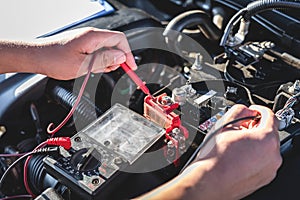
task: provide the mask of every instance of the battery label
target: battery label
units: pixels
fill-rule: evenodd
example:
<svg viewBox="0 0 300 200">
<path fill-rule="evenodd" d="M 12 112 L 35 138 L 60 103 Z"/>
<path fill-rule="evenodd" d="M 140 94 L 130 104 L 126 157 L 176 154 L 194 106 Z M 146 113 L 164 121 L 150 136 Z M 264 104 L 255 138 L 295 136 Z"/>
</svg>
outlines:
<svg viewBox="0 0 300 200">
<path fill-rule="evenodd" d="M 219 112 L 218 113 L 207 120 L 201 124 L 199 125 L 199 129 L 204 132 L 207 133 L 215 124 L 225 113 L 225 111 L 223 110 Z"/>
</svg>

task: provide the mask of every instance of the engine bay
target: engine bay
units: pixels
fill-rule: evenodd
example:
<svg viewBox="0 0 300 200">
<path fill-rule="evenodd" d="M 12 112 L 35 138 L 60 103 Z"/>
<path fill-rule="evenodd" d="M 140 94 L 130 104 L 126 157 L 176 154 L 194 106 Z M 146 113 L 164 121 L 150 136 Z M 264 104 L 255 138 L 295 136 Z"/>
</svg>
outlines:
<svg viewBox="0 0 300 200">
<path fill-rule="evenodd" d="M 70 120 L 56 133 L 56 137 L 70 137 L 72 146 L 68 149 L 61 147 L 46 154 L 35 155 L 26 163 L 27 183 L 38 199 L 72 199 L 128 199 L 136 197 L 168 181 L 180 173 L 216 122 L 235 104 L 243 104 L 247 106 L 256 104 L 265 106 L 273 110 L 279 121 L 280 149 L 284 162 L 273 182 L 250 195 L 244 199 L 296 199 L 298 195 L 300 157 L 299 153 L 300 141 L 300 23 L 299 8 L 276 9 L 260 6 L 249 16 L 238 17 L 234 24 L 231 19 L 252 1 L 234 1 L 168 0 L 158 3 L 154 0 L 106 0 L 116 10 L 111 14 L 87 21 L 69 28 L 93 27 L 121 31 L 126 34 L 138 68 L 135 72 L 149 89 L 151 96 L 143 93 L 121 67 L 109 73 L 91 73 L 80 101 Z M 1 154 L 18 154 L 32 151 L 50 137 L 46 130 L 50 123 L 59 124 L 73 107 L 80 93 L 84 77 L 66 81 L 56 80 L 39 74 L 17 73 L 0 80 L 0 148 Z M 27 193 L 24 184 L 24 163 L 20 162 L 7 174 L 0 190 L 1 198 Z M 0 171 L 1 177 L 17 158 L 13 157 L 0 157 Z M 299 6 L 299 1 L 293 1 Z"/>
</svg>

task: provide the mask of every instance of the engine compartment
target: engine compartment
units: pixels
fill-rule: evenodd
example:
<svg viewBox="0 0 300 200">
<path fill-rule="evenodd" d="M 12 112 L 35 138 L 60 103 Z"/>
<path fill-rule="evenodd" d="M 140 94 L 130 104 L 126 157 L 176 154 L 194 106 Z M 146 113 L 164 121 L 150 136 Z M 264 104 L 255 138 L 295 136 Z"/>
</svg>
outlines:
<svg viewBox="0 0 300 200">
<path fill-rule="evenodd" d="M 296 187 L 299 183 L 300 177 L 299 171 L 300 157 L 298 152 L 300 127 L 300 81 L 300 40 L 299 36 L 300 18 L 297 9 L 281 10 L 269 10 L 253 16 L 248 33 L 241 44 L 226 47 L 220 46 L 220 41 L 227 23 L 234 14 L 249 3 L 245 1 L 216 1 L 163 0 L 163 4 L 152 0 L 139 1 L 107 0 L 116 10 L 112 14 L 85 22 L 71 28 L 92 27 L 122 31 L 126 34 L 139 68 L 135 71 L 146 84 L 156 101 L 145 103 L 147 98 L 121 68 L 106 74 L 91 74 L 81 100 L 73 116 L 55 136 L 71 137 L 74 147 L 70 153 L 61 148 L 59 153 L 33 156 L 28 165 L 27 171 L 28 175 L 27 180 L 32 192 L 37 195 L 54 195 L 53 199 L 117 199 L 129 199 L 142 194 L 162 184 L 177 175 L 203 140 L 205 135 L 222 115 L 234 104 L 252 105 L 257 104 L 266 106 L 280 114 L 281 124 L 280 132 L 281 152 L 285 161 L 274 181 L 244 199 L 292 199 L 299 194 Z M 50 123 L 58 124 L 65 117 L 76 101 L 84 77 L 67 81 L 59 81 L 37 74 L 28 74 L 18 73 L 0 81 L 0 97 L 2 104 L 0 108 L 0 151 L 4 154 L 11 154 L 29 152 L 49 137 L 46 130 Z M 23 166 L 20 162 L 9 174 L 1 188 L 1 197 L 26 193 L 23 182 Z M 140 119 L 136 116 L 120 125 L 123 119 L 130 119 L 127 114 L 132 111 L 139 116 L 146 116 L 144 125 L 157 128 L 155 140 L 141 137 L 141 132 L 148 127 L 140 125 L 129 130 L 129 123 L 137 124 Z M 2 175 L 9 166 L 16 158 L 0 157 L 0 174 Z M 116 105 L 125 106 L 124 116 L 116 116 L 112 109 Z M 163 114 L 170 118 L 170 125 L 164 124 L 167 120 L 156 110 L 164 108 Z M 111 132 L 106 130 L 95 135 L 95 130 L 103 129 L 105 122 Z M 121 152 L 121 146 L 130 144 L 126 150 Z M 180 118 L 180 125 L 176 126 L 174 120 Z M 121 134 L 114 136 L 115 126 Z M 159 109 L 151 111 L 153 104 L 157 105 Z M 104 122 L 107 117 L 114 120 Z M 135 129 L 139 133 L 130 135 Z M 289 109 L 279 112 L 288 106 Z M 88 138 L 82 142 L 81 138 Z M 111 168 L 115 169 L 110 173 Z"/>
</svg>

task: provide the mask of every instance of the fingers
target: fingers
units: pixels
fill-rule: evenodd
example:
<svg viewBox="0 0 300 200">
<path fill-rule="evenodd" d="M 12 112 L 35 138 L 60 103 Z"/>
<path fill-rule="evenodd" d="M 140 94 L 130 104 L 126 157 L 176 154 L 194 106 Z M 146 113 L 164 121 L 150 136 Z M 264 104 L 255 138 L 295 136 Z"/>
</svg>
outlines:
<svg viewBox="0 0 300 200">
<path fill-rule="evenodd" d="M 235 104 L 237 105 L 232 106 L 221 119 L 221 120 L 218 121 L 216 125 L 218 127 L 220 127 L 225 124 L 236 119 L 245 117 L 249 116 L 253 116 L 257 115 L 257 111 L 252 109 L 250 109 L 244 105 L 239 104 Z M 244 128 L 248 128 L 249 124 L 248 124 L 250 120 L 246 120 L 248 121 L 240 121 L 230 125 L 227 127 L 225 128 L 233 129 L 231 128 L 239 129 Z"/>
<path fill-rule="evenodd" d="M 130 47 L 127 39 L 124 33 L 119 32 L 115 31 L 102 30 L 98 29 L 93 29 L 92 36 L 91 36 L 94 41 L 94 45 L 90 46 L 87 53 L 90 53 L 103 48 L 112 48 L 117 49 L 123 52 L 126 58 L 126 63 L 134 70 L 138 69 L 131 51 Z"/>
<path fill-rule="evenodd" d="M 257 105 L 253 105 L 248 108 L 250 109 L 257 112 L 261 117 L 260 122 L 259 120 L 258 126 L 259 128 L 263 128 L 272 127 L 277 128 L 277 122 L 273 112 L 269 108 L 262 106 Z"/>
<path fill-rule="evenodd" d="M 250 109 L 255 110 L 261 115 L 261 118 L 255 128 L 253 128 L 253 134 L 256 135 L 261 138 L 267 138 L 267 140 L 271 140 L 271 138 L 273 142 L 278 148 L 279 146 L 279 141 L 278 126 L 278 122 L 273 112 L 269 108 L 262 106 L 256 105 L 254 105 L 249 107 Z"/>
<path fill-rule="evenodd" d="M 95 62 L 92 70 L 94 73 L 105 72 L 109 72 L 116 69 L 120 64 L 125 62 L 126 60 L 126 56 L 123 51 L 122 51 L 115 49 L 111 49 L 109 50 L 105 50 L 96 52 L 97 55 L 96 56 Z"/>
<path fill-rule="evenodd" d="M 256 127 L 252 129 L 254 131 L 250 133 L 257 137 L 263 143 L 263 147 L 265 147 L 265 152 L 269 151 L 268 155 L 274 154 L 273 155 L 272 164 L 273 170 L 269 170 L 275 172 L 276 172 L 279 167 L 281 166 L 282 162 L 282 158 L 280 154 L 280 141 L 278 131 L 278 123 L 277 119 L 274 114 L 273 111 L 266 107 L 257 105 L 254 105 L 249 107 L 250 109 L 255 110 L 261 115 L 261 119 Z"/>
<path fill-rule="evenodd" d="M 90 55 L 96 54 L 96 58 L 95 62 L 93 66 L 92 72 L 96 73 L 105 72 L 109 72 L 114 70 L 119 67 L 120 63 L 126 62 L 134 71 L 137 67 L 128 42 L 125 34 L 120 32 L 107 30 L 98 29 L 96 28 L 86 27 L 66 32 L 68 37 L 59 41 L 62 45 L 68 49 L 67 56 L 74 55 L 79 53 L 79 57 L 78 62 L 80 62 L 78 66 L 84 66 L 82 71 L 78 70 L 77 74 L 78 76 L 82 75 L 86 73 L 87 67 L 82 62 L 86 63 Z M 71 60 L 74 62 L 74 59 Z M 76 70 L 76 68 L 73 69 Z"/>
<path fill-rule="evenodd" d="M 124 52 L 126 56 L 126 62 L 130 68 L 131 67 L 134 70 L 138 69 L 133 56 L 131 52 L 131 50 L 126 37 L 125 34 L 122 33 L 119 37 L 120 41 L 117 45 L 116 47 L 121 50 L 124 51 Z"/>
<path fill-rule="evenodd" d="M 273 112 L 268 108 L 263 106 L 255 105 L 250 106 L 249 108 L 245 106 L 240 104 L 235 104 L 237 105 L 232 106 L 220 120 L 216 123 L 216 127 L 220 127 L 225 124 L 236 119 L 237 119 L 250 116 L 255 116 L 259 115 L 261 116 L 260 120 L 250 120 L 240 121 L 235 123 L 228 126 L 223 130 L 228 129 L 232 130 L 233 129 L 238 130 L 246 128 L 247 129 L 255 128 L 268 129 L 266 128 L 277 130 L 278 128 L 278 123 Z"/>
<path fill-rule="evenodd" d="M 207 135 L 211 134 L 218 128 L 223 126 L 223 125 L 236 119 L 245 117 L 250 116 L 255 116 L 257 113 L 257 111 L 249 109 L 249 108 L 244 105 L 240 104 L 236 104 L 228 110 L 224 116 L 219 120 L 217 122 L 215 125 Z M 233 131 L 237 131 L 236 134 L 241 133 L 240 131 L 248 126 L 245 121 L 240 121 L 233 124 L 227 126 L 222 129 L 219 133 L 215 135 L 216 139 L 213 139 L 208 142 L 205 147 L 198 155 L 198 159 L 201 159 L 206 156 L 211 152 L 217 141 L 215 140 L 223 140 L 221 134 L 222 136 L 222 132 L 230 131 L 235 130 Z"/>
</svg>

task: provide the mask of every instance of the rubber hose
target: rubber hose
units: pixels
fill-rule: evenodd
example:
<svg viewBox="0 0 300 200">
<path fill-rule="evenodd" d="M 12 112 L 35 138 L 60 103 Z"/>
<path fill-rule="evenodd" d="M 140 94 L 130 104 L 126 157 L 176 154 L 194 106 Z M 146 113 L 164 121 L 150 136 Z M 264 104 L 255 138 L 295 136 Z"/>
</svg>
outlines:
<svg viewBox="0 0 300 200">
<path fill-rule="evenodd" d="M 173 32 L 171 31 L 180 32 L 185 28 L 198 25 L 200 27 L 201 31 L 205 36 L 207 38 L 211 40 L 217 40 L 220 38 L 221 34 L 221 30 L 218 29 L 212 22 L 209 16 L 204 11 L 200 10 L 193 10 L 191 11 L 187 11 L 179 15 L 170 21 L 165 29 L 163 33 L 163 36 L 167 37 L 171 40 L 174 41 L 177 37 L 179 35 L 175 35 L 171 33 Z"/>
<path fill-rule="evenodd" d="M 77 108 L 74 113 L 74 114 L 81 123 L 84 123 L 83 126 L 87 125 L 93 121 L 95 120 L 95 118 L 103 113 L 96 105 L 87 98 L 83 96 Z M 55 86 L 52 90 L 52 96 L 55 101 L 60 104 L 67 109 L 71 109 L 75 102 L 77 97 L 77 95 L 66 89 L 60 86 Z"/>
<path fill-rule="evenodd" d="M 54 188 L 59 184 L 57 180 L 53 177 L 47 173 L 44 167 L 43 159 L 47 156 L 45 155 L 34 155 L 30 160 L 28 167 L 28 180 L 30 187 L 30 188 L 34 194 L 39 194 L 45 190 L 46 189 L 50 187 Z"/>
<path fill-rule="evenodd" d="M 169 50 L 174 51 L 182 58 L 184 57 L 182 54 L 181 50 L 179 47 L 177 39 L 179 38 L 180 34 L 181 31 L 185 28 L 186 28 L 198 25 L 205 37 L 211 40 L 218 40 L 221 36 L 222 32 L 213 23 L 211 19 L 208 14 L 201 10 L 193 10 L 191 11 L 187 11 L 179 15 L 170 21 L 166 27 L 163 33 L 163 35 L 165 38 Z"/>
</svg>

